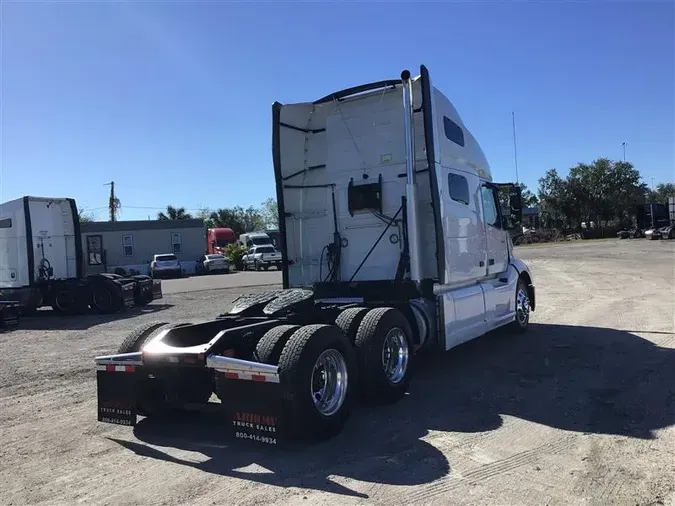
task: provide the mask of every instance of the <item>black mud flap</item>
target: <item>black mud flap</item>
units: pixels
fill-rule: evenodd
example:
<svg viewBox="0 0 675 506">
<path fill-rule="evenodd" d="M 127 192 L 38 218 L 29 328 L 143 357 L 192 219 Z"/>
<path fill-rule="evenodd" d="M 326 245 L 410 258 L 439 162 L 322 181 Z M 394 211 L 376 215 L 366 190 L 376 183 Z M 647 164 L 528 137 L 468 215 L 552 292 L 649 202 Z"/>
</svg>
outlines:
<svg viewBox="0 0 675 506">
<path fill-rule="evenodd" d="M 122 301 L 124 308 L 129 309 L 134 307 L 136 303 L 135 300 L 134 288 L 135 282 L 126 282 L 121 285 Z"/>
<path fill-rule="evenodd" d="M 134 366 L 108 366 L 106 370 L 97 370 L 98 422 L 129 426 L 135 426 L 137 421 L 136 379 L 139 368 Z"/>
<path fill-rule="evenodd" d="M 0 301 L 0 331 L 7 328 L 17 326 L 19 322 L 19 316 L 20 308 L 18 304 L 12 302 L 8 302 Z"/>
<path fill-rule="evenodd" d="M 230 435 L 237 440 L 266 445 L 283 446 L 288 443 L 284 429 L 283 403 L 280 383 L 252 380 L 228 378 L 228 374 L 216 371 L 216 383 Z"/>
<path fill-rule="evenodd" d="M 152 291 L 153 300 L 159 299 L 163 298 L 161 280 L 153 280 Z"/>
</svg>

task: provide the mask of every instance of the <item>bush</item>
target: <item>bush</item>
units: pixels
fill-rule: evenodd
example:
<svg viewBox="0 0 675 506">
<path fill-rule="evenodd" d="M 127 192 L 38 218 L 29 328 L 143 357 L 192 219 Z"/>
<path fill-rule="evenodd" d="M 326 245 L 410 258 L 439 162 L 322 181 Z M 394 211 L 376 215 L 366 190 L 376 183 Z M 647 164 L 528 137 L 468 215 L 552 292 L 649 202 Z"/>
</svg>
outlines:
<svg viewBox="0 0 675 506">
<path fill-rule="evenodd" d="M 232 243 L 227 246 L 225 250 L 225 255 L 229 261 L 231 265 L 234 265 L 237 270 L 242 270 L 243 266 L 242 257 L 246 254 L 247 250 L 244 246 L 238 243 Z"/>
</svg>

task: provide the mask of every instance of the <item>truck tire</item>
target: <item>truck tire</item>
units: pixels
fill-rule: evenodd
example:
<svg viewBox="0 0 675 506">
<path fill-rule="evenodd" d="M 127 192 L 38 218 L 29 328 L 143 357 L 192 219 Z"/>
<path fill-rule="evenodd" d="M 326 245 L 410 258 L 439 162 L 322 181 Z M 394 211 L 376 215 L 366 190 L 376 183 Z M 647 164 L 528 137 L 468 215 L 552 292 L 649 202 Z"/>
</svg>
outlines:
<svg viewBox="0 0 675 506">
<path fill-rule="evenodd" d="M 120 297 L 119 290 L 115 289 L 114 281 L 100 281 L 92 283 L 91 290 L 91 305 L 93 310 L 101 314 L 111 314 L 117 312 L 120 308 L 122 304 Z"/>
<path fill-rule="evenodd" d="M 360 324 L 365 316 L 369 312 L 369 308 L 357 307 L 353 307 L 342 311 L 336 319 L 335 324 L 342 330 L 352 343 L 355 343 L 356 339 L 356 335 Z"/>
<path fill-rule="evenodd" d="M 143 346 L 151 336 L 155 335 L 157 330 L 169 324 L 165 322 L 161 322 L 157 323 L 147 324 L 136 329 L 129 334 L 120 346 L 117 353 L 131 353 L 141 351 Z"/>
<path fill-rule="evenodd" d="M 54 291 L 51 305 L 53 310 L 58 313 L 64 315 L 74 315 L 86 313 L 88 309 L 88 291 L 84 288 L 78 285 L 73 284 L 69 285 L 57 286 Z"/>
<path fill-rule="evenodd" d="M 64 286 L 55 289 L 51 306 L 54 311 L 60 314 L 74 314 L 77 301 L 76 292 L 70 287 Z"/>
<path fill-rule="evenodd" d="M 278 366 L 283 399 L 284 427 L 290 438 L 298 440 L 322 440 L 327 439 L 339 433 L 349 417 L 356 376 L 356 366 L 353 347 L 342 331 L 334 325 L 315 324 L 302 327 L 293 334 L 282 351 Z"/>
<path fill-rule="evenodd" d="M 516 313 L 515 319 L 512 325 L 513 330 L 519 333 L 523 333 L 527 331 L 529 325 L 530 313 L 530 304 L 528 292 L 528 288 L 522 277 L 517 281 L 515 305 Z"/>
<path fill-rule="evenodd" d="M 281 354 L 284 347 L 291 336 L 301 326 L 297 325 L 281 325 L 268 330 L 258 343 L 254 352 L 253 359 L 258 362 L 273 365 L 278 365 Z"/>
<path fill-rule="evenodd" d="M 394 308 L 383 307 L 372 309 L 365 315 L 358 329 L 355 342 L 361 391 L 365 398 L 373 402 L 385 404 L 396 401 L 404 396 L 408 388 L 410 380 L 410 364 L 412 353 L 412 332 L 409 322 L 402 312 Z"/>
</svg>

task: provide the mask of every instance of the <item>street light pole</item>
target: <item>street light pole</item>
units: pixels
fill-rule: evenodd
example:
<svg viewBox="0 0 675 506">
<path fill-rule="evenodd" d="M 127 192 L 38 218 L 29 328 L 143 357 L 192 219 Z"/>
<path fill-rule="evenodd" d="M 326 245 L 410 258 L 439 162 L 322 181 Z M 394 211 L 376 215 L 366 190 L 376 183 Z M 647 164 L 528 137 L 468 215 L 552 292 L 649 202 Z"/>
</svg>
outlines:
<svg viewBox="0 0 675 506">
<path fill-rule="evenodd" d="M 626 159 L 626 142 L 624 142 L 622 143 L 623 151 L 623 160 L 625 163 Z"/>
</svg>

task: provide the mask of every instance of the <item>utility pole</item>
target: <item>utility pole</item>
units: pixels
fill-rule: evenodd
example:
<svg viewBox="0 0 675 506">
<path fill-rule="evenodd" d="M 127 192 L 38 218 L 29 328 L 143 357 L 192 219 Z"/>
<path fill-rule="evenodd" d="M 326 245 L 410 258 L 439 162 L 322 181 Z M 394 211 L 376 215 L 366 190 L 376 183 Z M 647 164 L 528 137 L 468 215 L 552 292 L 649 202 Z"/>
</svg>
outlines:
<svg viewBox="0 0 675 506">
<path fill-rule="evenodd" d="M 625 142 L 622 143 L 623 151 L 623 160 L 625 163 L 626 159 L 626 147 L 627 143 Z"/>
<path fill-rule="evenodd" d="M 111 222 L 117 222 L 117 214 L 118 210 L 121 205 L 119 199 L 115 195 L 114 184 L 114 180 L 109 183 L 104 184 L 110 186 L 109 206 L 109 214 Z"/>
</svg>

